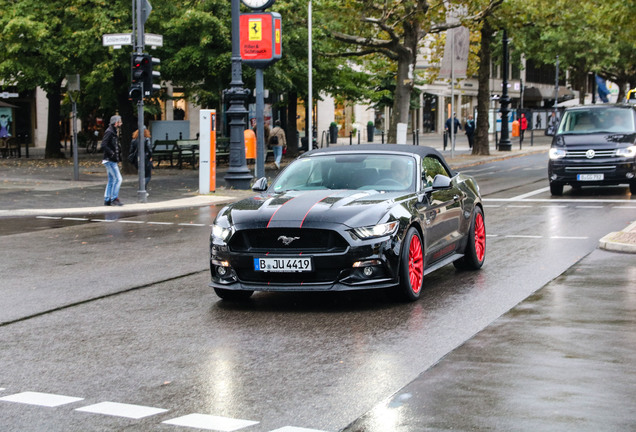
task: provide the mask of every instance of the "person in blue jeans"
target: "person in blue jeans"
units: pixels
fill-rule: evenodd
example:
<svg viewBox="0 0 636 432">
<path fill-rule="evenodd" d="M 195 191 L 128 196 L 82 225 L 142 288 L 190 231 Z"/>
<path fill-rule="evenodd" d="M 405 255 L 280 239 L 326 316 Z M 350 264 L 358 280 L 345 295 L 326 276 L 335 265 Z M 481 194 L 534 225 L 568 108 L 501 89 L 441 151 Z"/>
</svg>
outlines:
<svg viewBox="0 0 636 432">
<path fill-rule="evenodd" d="M 280 169 L 280 164 L 282 159 L 283 153 L 283 149 L 287 147 L 285 132 L 281 127 L 281 123 L 280 120 L 275 120 L 275 127 L 270 131 L 268 143 L 273 150 L 274 155 L 275 159 L 274 164 L 276 169 Z"/>
<path fill-rule="evenodd" d="M 104 205 L 109 206 L 113 205 L 118 206 L 123 205 L 118 197 L 120 188 L 122 183 L 122 178 L 118 164 L 121 160 L 121 148 L 118 137 L 118 128 L 122 126 L 122 121 L 120 115 L 114 115 L 111 118 L 107 129 L 104 134 L 102 142 L 102 148 L 104 152 L 104 157 L 101 163 L 105 166 L 108 176 L 108 180 L 105 191 L 104 200 Z"/>
</svg>

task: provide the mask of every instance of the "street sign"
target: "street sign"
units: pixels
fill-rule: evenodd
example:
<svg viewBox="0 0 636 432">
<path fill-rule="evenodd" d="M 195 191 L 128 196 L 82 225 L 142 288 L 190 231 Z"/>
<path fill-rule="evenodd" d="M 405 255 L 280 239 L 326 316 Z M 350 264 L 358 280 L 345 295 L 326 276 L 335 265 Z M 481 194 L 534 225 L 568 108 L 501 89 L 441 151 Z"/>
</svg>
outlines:
<svg viewBox="0 0 636 432">
<path fill-rule="evenodd" d="M 121 48 L 122 45 L 133 45 L 133 39 L 131 33 L 121 33 L 117 34 L 103 34 L 103 46 L 111 46 L 115 48 Z M 161 47 L 163 46 L 163 36 L 149 33 L 145 33 L 144 36 L 145 40 L 145 44 L 151 46 L 152 48 Z"/>
<path fill-rule="evenodd" d="M 103 46 L 111 46 L 119 48 L 123 45 L 132 45 L 132 33 L 121 33 L 117 34 L 103 34 Z"/>
<path fill-rule="evenodd" d="M 280 59 L 282 55 L 281 33 L 282 31 L 280 14 L 275 13 L 249 13 L 240 15 L 240 52 L 241 58 L 244 63 L 257 68 L 264 68 Z"/>
<path fill-rule="evenodd" d="M 145 41 L 145 45 L 151 46 L 152 48 L 161 47 L 163 46 L 163 36 L 161 35 L 153 34 L 149 33 L 145 33 L 144 36 Z"/>
</svg>

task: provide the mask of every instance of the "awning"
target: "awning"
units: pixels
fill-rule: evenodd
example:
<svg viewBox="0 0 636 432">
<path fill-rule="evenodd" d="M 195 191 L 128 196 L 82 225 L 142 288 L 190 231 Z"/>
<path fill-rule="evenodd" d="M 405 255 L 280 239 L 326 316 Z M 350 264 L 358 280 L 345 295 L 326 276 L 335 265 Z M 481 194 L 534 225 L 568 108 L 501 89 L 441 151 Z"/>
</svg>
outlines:
<svg viewBox="0 0 636 432">
<path fill-rule="evenodd" d="M 17 108 L 19 107 L 2 101 L 0 101 L 0 107 L 11 108 Z"/>
</svg>

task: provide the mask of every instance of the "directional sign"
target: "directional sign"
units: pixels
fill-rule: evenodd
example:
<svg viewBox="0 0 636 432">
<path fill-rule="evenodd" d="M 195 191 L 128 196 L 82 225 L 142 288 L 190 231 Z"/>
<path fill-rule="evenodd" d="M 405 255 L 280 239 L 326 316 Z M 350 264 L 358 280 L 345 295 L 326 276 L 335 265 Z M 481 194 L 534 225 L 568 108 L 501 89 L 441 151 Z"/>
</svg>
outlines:
<svg viewBox="0 0 636 432">
<path fill-rule="evenodd" d="M 103 34 L 103 46 L 112 46 L 119 49 L 122 45 L 133 45 L 133 39 L 131 33 L 121 33 L 117 34 Z M 144 36 L 145 40 L 145 44 L 154 47 L 163 47 L 163 36 L 149 33 L 145 33 Z"/>
<path fill-rule="evenodd" d="M 163 37 L 164 36 L 155 34 L 145 33 L 144 35 L 145 41 L 145 45 L 148 45 L 152 47 L 162 47 L 163 45 Z"/>
<path fill-rule="evenodd" d="M 132 33 L 122 33 L 118 34 L 103 34 L 103 46 L 113 46 L 132 45 Z"/>
</svg>

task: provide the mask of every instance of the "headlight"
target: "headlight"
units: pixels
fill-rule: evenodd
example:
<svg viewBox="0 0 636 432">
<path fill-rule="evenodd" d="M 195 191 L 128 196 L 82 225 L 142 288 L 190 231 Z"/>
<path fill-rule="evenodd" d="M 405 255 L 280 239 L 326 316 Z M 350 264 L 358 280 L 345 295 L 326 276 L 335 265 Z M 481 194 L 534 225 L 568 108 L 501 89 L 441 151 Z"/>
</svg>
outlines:
<svg viewBox="0 0 636 432">
<path fill-rule="evenodd" d="M 226 228 L 216 224 L 214 224 L 212 229 L 212 233 L 213 237 L 217 238 L 225 242 L 226 241 L 228 240 L 232 233 L 232 229 L 230 228 Z"/>
<path fill-rule="evenodd" d="M 380 237 L 393 234 L 397 229 L 399 224 L 397 220 L 389 223 L 375 225 L 373 226 L 363 227 L 352 229 L 356 236 L 362 239 L 368 239 L 376 237 Z"/>
<path fill-rule="evenodd" d="M 553 147 L 554 148 L 550 148 L 549 153 L 549 158 L 552 160 L 563 158 L 566 156 L 566 151 L 562 149 Z"/>
<path fill-rule="evenodd" d="M 636 155 L 636 146 L 629 146 L 631 147 L 617 149 L 616 154 L 617 156 L 630 157 L 635 157 Z"/>
</svg>

